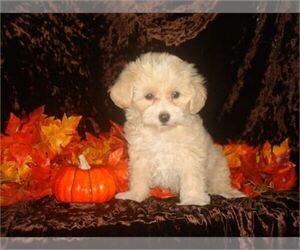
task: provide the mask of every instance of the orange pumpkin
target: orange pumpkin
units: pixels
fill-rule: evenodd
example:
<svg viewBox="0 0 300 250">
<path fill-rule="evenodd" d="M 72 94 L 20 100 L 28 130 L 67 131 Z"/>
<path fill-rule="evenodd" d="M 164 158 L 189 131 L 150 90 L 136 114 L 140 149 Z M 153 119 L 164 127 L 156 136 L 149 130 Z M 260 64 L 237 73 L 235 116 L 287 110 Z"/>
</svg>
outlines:
<svg viewBox="0 0 300 250">
<path fill-rule="evenodd" d="M 55 178 L 53 185 L 53 193 L 57 200 L 65 202 L 104 202 L 108 201 L 113 198 L 116 192 L 116 185 L 114 179 L 114 174 L 108 169 L 104 167 L 100 167 L 94 166 L 92 169 L 87 162 L 83 155 L 80 155 L 79 158 L 80 162 L 79 166 L 71 165 L 65 165 L 60 168 Z"/>
</svg>

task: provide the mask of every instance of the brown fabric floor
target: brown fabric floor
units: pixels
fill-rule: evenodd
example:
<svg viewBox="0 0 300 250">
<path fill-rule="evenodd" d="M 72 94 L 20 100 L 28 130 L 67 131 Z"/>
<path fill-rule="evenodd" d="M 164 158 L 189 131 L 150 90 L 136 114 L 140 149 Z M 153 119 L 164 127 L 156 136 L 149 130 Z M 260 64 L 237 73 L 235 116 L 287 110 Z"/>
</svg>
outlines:
<svg viewBox="0 0 300 250">
<path fill-rule="evenodd" d="M 29 201 L 7 207 L 1 207 L 1 236 L 29 236 L 33 237 L 60 236 L 149 236 L 299 236 L 299 191 L 276 193 L 269 192 L 254 198 L 241 198 L 229 200 L 219 196 L 212 196 L 212 204 L 205 206 L 177 206 L 178 198 L 173 198 L 162 200 L 150 198 L 141 203 L 131 201 L 115 200 L 102 204 L 59 203 L 54 197 L 48 197 L 35 201 Z"/>
</svg>

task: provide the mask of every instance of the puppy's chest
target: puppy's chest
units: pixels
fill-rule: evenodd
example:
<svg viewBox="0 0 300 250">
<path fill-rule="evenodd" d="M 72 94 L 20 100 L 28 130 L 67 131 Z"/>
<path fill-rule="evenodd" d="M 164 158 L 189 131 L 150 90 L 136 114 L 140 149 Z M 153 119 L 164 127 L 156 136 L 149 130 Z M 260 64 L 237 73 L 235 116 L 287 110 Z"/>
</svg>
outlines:
<svg viewBox="0 0 300 250">
<path fill-rule="evenodd" d="M 179 169 L 180 161 L 180 144 L 166 138 L 157 136 L 159 137 L 145 138 L 145 143 L 146 143 L 145 147 L 147 154 L 147 159 L 149 162 L 149 166 L 151 169 L 151 177 L 152 186 L 159 186 L 163 187 L 170 188 L 175 191 L 179 191 L 177 190 L 179 179 L 179 175 L 180 167 Z"/>
<path fill-rule="evenodd" d="M 151 157 L 158 159 L 162 159 L 166 158 L 170 159 L 170 160 L 176 156 L 177 151 L 181 150 L 180 149 L 179 142 L 176 142 L 176 140 L 173 140 L 164 136 L 156 135 L 157 136 L 153 136 L 149 135 L 151 136 L 144 136 L 142 146 L 141 144 L 139 145 L 143 147 L 143 149 L 147 151 Z"/>
</svg>

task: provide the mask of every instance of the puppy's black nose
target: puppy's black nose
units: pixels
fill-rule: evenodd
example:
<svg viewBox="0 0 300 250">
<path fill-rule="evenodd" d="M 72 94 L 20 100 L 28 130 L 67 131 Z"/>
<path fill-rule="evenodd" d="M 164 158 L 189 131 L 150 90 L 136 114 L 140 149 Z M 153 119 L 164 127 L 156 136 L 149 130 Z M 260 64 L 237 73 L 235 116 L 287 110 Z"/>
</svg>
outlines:
<svg viewBox="0 0 300 250">
<path fill-rule="evenodd" d="M 163 123 L 167 123 L 168 122 L 170 118 L 170 114 L 166 112 L 163 112 L 159 114 L 159 120 Z"/>
</svg>

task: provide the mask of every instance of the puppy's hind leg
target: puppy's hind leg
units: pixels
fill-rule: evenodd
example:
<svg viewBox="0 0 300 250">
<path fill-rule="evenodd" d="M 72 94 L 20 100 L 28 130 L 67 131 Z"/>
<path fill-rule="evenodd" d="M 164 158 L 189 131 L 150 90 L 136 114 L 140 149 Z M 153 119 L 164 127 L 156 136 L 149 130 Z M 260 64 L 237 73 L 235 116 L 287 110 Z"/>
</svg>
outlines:
<svg viewBox="0 0 300 250">
<path fill-rule="evenodd" d="M 231 180 L 229 167 L 228 167 L 226 158 L 222 156 L 217 158 L 219 159 L 215 162 L 215 164 L 214 169 L 210 169 L 208 177 L 208 192 L 209 194 L 213 194 L 220 195 L 226 198 L 234 198 L 245 197 L 245 195 L 241 192 L 239 190 L 235 189 L 231 186 Z"/>
<path fill-rule="evenodd" d="M 230 183 L 230 177 L 228 176 L 224 176 L 224 178 L 220 179 L 218 180 L 220 181 L 212 181 L 209 186 L 208 191 L 209 194 L 213 194 L 220 195 L 226 198 L 234 198 L 245 197 L 245 195 L 241 192 L 238 190 L 233 188 Z"/>
</svg>

